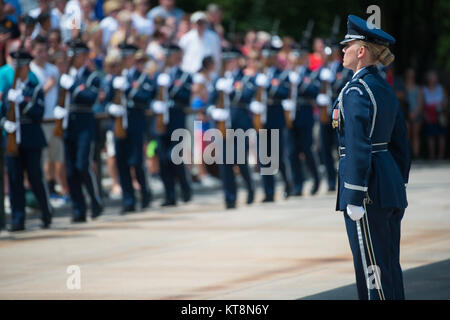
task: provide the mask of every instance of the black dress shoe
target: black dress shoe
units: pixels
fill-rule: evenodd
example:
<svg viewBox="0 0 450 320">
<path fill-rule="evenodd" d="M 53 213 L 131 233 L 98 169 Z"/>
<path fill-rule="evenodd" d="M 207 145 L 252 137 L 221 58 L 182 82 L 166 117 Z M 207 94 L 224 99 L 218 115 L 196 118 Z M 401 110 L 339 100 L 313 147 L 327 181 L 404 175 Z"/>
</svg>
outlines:
<svg viewBox="0 0 450 320">
<path fill-rule="evenodd" d="M 254 193 L 253 191 L 249 191 L 247 197 L 247 204 L 250 204 L 254 202 Z"/>
<path fill-rule="evenodd" d="M 336 187 L 333 186 L 328 188 L 328 192 L 332 192 L 336 191 Z"/>
<path fill-rule="evenodd" d="M 75 223 L 83 223 L 87 222 L 87 220 L 85 216 L 81 217 L 77 216 L 73 216 L 72 219 L 72 221 L 70 222 Z"/>
<path fill-rule="evenodd" d="M 24 224 L 15 224 L 11 225 L 11 226 L 9 230 L 10 232 L 23 231 L 25 230 L 25 228 Z"/>
<path fill-rule="evenodd" d="M 191 192 L 186 192 L 188 193 L 183 194 L 183 200 L 184 202 L 188 202 L 191 201 L 192 197 L 192 196 Z"/>
<path fill-rule="evenodd" d="M 232 209 L 236 208 L 236 203 L 234 202 L 227 202 L 226 205 L 226 209 Z"/>
<path fill-rule="evenodd" d="M 285 185 L 285 187 L 283 195 L 285 199 L 289 198 L 289 196 L 291 196 L 292 191 L 290 186 L 289 185 Z"/>
<path fill-rule="evenodd" d="M 147 194 L 142 196 L 141 207 L 141 209 L 146 209 L 146 208 L 150 207 L 150 202 L 151 204 L 152 197 L 150 193 Z"/>
<path fill-rule="evenodd" d="M 92 214 L 91 218 L 92 216 L 92 219 L 96 219 L 97 218 L 103 214 L 103 209 L 102 207 L 98 207 L 100 208 L 95 208 L 97 209 L 93 210 Z"/>
<path fill-rule="evenodd" d="M 264 199 L 263 198 L 262 203 L 274 202 L 274 196 L 272 195 L 273 196 L 268 196 L 266 195 Z"/>
<path fill-rule="evenodd" d="M 311 190 L 311 195 L 315 195 L 318 192 L 320 183 L 318 182 L 320 181 L 315 181 L 313 186 Z"/>
<path fill-rule="evenodd" d="M 134 212 L 136 211 L 135 206 L 131 206 L 133 205 L 129 206 L 126 206 L 122 207 L 121 211 L 120 212 L 121 216 L 122 215 Z"/>
<path fill-rule="evenodd" d="M 302 191 L 295 191 L 293 194 L 293 196 L 298 196 L 296 197 L 302 196 Z"/>
<path fill-rule="evenodd" d="M 176 201 L 174 200 L 165 200 L 161 205 L 161 207 L 163 207 L 176 206 Z"/>
<path fill-rule="evenodd" d="M 51 225 L 51 222 L 43 222 L 40 224 L 40 228 L 43 229 L 49 229 Z"/>
</svg>

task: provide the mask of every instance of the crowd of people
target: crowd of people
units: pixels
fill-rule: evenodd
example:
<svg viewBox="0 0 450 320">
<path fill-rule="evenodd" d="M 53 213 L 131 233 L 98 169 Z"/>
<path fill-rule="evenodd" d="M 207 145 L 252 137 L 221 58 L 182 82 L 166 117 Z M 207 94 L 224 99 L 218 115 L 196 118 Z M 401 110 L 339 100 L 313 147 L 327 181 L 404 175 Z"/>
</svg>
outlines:
<svg viewBox="0 0 450 320">
<path fill-rule="evenodd" d="M 135 189 L 140 191 L 141 208 L 148 208 L 152 198 L 147 170 L 153 176 L 162 178 L 165 192 L 164 206 L 177 205 L 175 183 L 179 182 L 183 201 L 190 201 L 192 194 L 191 183 L 196 182 L 211 186 L 215 180 L 222 180 L 226 208 L 234 208 L 237 202 L 236 169 L 234 165 L 174 164 L 170 157 L 175 143 L 170 139 L 173 131 L 179 128 L 194 129 L 192 120 L 200 120 L 201 124 L 194 139 L 201 140 L 192 150 L 194 158 L 206 148 L 202 132 L 225 123 L 226 127 L 236 129 L 263 128 L 269 130 L 280 130 L 279 145 L 280 171 L 284 186 L 284 197 L 303 195 L 303 183 L 309 176 L 314 182 L 310 194 L 318 193 L 322 173 L 318 166 L 323 165 L 329 191 L 336 190 L 337 137 L 332 127 L 331 116 L 332 105 L 353 73 L 342 66 L 341 48 L 329 39 L 314 38 L 310 49 L 307 38 L 300 46 L 292 37 L 280 37 L 261 30 L 249 30 L 243 38 L 227 39 L 222 22 L 222 8 L 212 3 L 203 11 L 187 13 L 176 6 L 175 0 L 162 0 L 152 9 L 148 0 L 103 1 L 83 0 L 37 0 L 37 7 L 23 14 L 18 1 L 0 0 L 0 90 L 2 105 L 2 124 L 6 138 L 20 132 L 8 115 L 8 105 L 23 105 L 20 123 L 22 140 L 18 151 L 22 153 L 26 139 L 38 139 L 27 128 L 32 125 L 41 126 L 45 137 L 44 168 L 45 183 L 39 185 L 38 163 L 17 165 L 17 156 L 7 155 L 9 194 L 13 215 L 12 230 L 23 230 L 25 218 L 25 200 L 13 193 L 23 193 L 23 171 L 27 172 L 28 181 L 42 208 L 44 228 L 50 226 L 52 210 L 47 197 L 56 197 L 73 203 L 73 222 L 86 222 L 86 206 L 82 186 L 89 192 L 93 219 L 103 212 L 102 198 L 98 191 L 92 159 L 95 148 L 106 153 L 108 173 L 112 180 L 110 195 L 122 197 L 122 213 L 136 211 Z M 421 157 L 421 135 L 425 134 L 430 159 L 445 157 L 448 121 L 448 100 L 445 88 L 439 82 L 436 71 L 428 72 L 425 86 L 418 85 L 413 70 L 408 70 L 403 78 L 393 75 L 391 68 L 383 69 L 388 81 L 394 86 L 407 121 L 414 158 Z M 246 161 L 238 167 L 247 188 L 247 204 L 254 202 L 253 172 L 266 165 L 258 159 L 254 169 L 248 165 L 249 149 L 245 147 Z M 264 202 L 275 201 L 275 180 L 273 175 L 263 175 Z M 20 61 L 29 66 L 30 74 L 16 82 Z M 44 121 L 27 124 L 27 113 L 34 108 Z M 55 135 L 55 129 L 63 122 L 63 135 Z M 41 90 L 43 98 L 42 107 L 38 104 Z"/>
</svg>

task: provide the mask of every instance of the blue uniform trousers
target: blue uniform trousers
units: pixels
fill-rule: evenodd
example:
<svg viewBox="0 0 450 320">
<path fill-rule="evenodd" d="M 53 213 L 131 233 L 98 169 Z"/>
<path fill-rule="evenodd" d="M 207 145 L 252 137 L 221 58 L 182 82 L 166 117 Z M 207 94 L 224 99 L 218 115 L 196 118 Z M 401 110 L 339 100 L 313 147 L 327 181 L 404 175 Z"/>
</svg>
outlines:
<svg viewBox="0 0 450 320">
<path fill-rule="evenodd" d="M 336 189 L 336 183 L 337 171 L 335 165 L 335 160 L 333 159 L 332 150 L 337 148 L 338 144 L 336 131 L 332 127 L 330 123 L 325 124 L 321 123 L 320 126 L 321 150 L 321 154 L 322 160 L 326 168 L 329 189 Z"/>
<path fill-rule="evenodd" d="M 122 190 L 123 202 L 124 207 L 135 207 L 135 197 L 130 170 L 133 168 L 135 173 L 136 178 L 141 188 L 141 197 L 143 204 L 149 200 L 150 196 L 150 191 L 147 180 L 144 166 L 143 155 L 143 131 L 127 130 L 127 135 L 125 139 L 115 139 L 116 161 L 119 174 L 119 178 Z"/>
<path fill-rule="evenodd" d="M 404 213 L 404 209 L 381 209 L 367 205 L 367 214 L 360 220 L 361 226 L 362 238 L 367 266 L 374 265 L 379 266 L 381 281 L 381 285 L 376 286 L 375 275 L 374 271 L 368 270 L 369 277 L 369 281 L 366 281 L 359 242 L 356 222 L 350 219 L 347 213 L 344 213 L 347 232 L 353 257 L 354 266 L 356 277 L 356 282 L 359 299 L 367 300 L 370 291 L 370 300 L 379 300 L 383 294 L 385 299 L 394 299 L 399 300 L 404 299 L 404 292 L 402 272 L 400 264 L 400 241 L 401 223 Z M 367 244 L 373 245 L 374 257 L 369 255 Z M 371 284 L 372 289 L 369 289 L 367 283 Z"/>
<path fill-rule="evenodd" d="M 18 226 L 24 225 L 25 221 L 25 199 L 24 176 L 25 170 L 32 189 L 32 190 L 41 208 L 43 222 L 50 223 L 52 210 L 49 203 L 48 194 L 44 181 L 41 164 L 41 149 L 26 149 L 19 147 L 19 154 L 16 156 L 6 156 L 6 162 L 9 178 L 9 194 L 12 213 L 12 224 Z"/>
<path fill-rule="evenodd" d="M 176 143 L 171 141 L 170 142 L 170 137 L 166 135 L 158 138 L 158 153 L 159 157 L 160 173 L 162 181 L 164 185 L 165 191 L 165 200 L 169 202 L 176 201 L 175 183 L 178 179 L 184 198 L 186 199 L 190 198 L 191 192 L 191 188 L 189 183 L 187 179 L 185 167 L 183 163 L 179 164 L 174 164 L 171 158 L 171 154 L 172 150 Z"/>
<path fill-rule="evenodd" d="M 234 164 L 227 164 L 226 161 L 226 143 L 231 143 L 232 141 L 225 140 L 223 147 L 223 164 L 220 165 L 220 171 L 223 184 L 224 193 L 225 197 L 225 202 L 228 204 L 234 204 L 237 199 L 237 187 L 235 179 L 235 175 L 233 169 L 234 165 L 238 165 L 241 174 L 244 180 L 247 189 L 249 193 L 253 193 L 253 186 L 251 178 L 250 169 L 248 164 L 248 160 L 249 148 L 248 141 L 245 142 L 245 150 L 238 150 L 237 141 L 237 137 L 234 140 Z M 245 159 L 244 163 L 238 164 L 238 152 L 245 152 Z"/>
<path fill-rule="evenodd" d="M 312 151 L 312 135 L 313 123 L 307 123 L 300 126 L 295 124 L 295 121 L 292 128 L 288 130 L 288 156 L 291 168 L 293 181 L 293 189 L 295 193 L 301 193 L 303 188 L 304 176 L 302 164 L 299 157 L 299 153 L 303 153 L 305 158 L 306 164 L 316 184 L 319 181 L 317 167 Z"/>
<path fill-rule="evenodd" d="M 94 173 L 91 167 L 91 163 L 94 150 L 94 137 L 93 130 L 87 129 L 75 131 L 71 130 L 69 122 L 69 128 L 64 137 L 65 156 L 67 176 L 68 183 L 73 206 L 73 212 L 74 218 L 85 218 L 87 209 L 85 200 L 82 189 L 82 185 L 85 186 L 91 199 L 91 206 L 93 214 L 100 212 L 102 208 L 102 203 Z M 89 117 L 84 120 L 94 122 L 93 118 Z"/>
</svg>

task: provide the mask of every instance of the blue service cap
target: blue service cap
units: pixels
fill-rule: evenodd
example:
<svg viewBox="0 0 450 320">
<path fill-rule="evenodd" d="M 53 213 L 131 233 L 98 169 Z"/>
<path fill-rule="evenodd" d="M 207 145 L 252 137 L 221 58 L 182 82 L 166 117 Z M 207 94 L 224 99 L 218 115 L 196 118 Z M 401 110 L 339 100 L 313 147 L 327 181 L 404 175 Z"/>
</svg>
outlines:
<svg viewBox="0 0 450 320">
<path fill-rule="evenodd" d="M 89 52 L 89 48 L 87 46 L 81 39 L 77 38 L 76 38 L 69 42 L 69 48 L 67 53 L 69 57 L 72 57 L 78 55 L 78 54 L 87 53 Z"/>
<path fill-rule="evenodd" d="M 351 41 L 356 40 L 360 40 L 377 44 L 385 46 L 388 46 L 396 42 L 395 38 L 390 35 L 382 30 L 378 28 L 373 24 L 354 15 L 349 15 L 347 25 L 348 30 L 344 40 L 339 43 L 344 44 Z"/>
<path fill-rule="evenodd" d="M 32 55 L 22 48 L 17 49 L 19 50 L 10 53 L 10 57 L 13 58 L 15 66 L 22 66 L 27 65 L 32 61 L 33 57 Z"/>
<path fill-rule="evenodd" d="M 125 43 L 127 42 L 123 42 L 118 45 L 122 57 L 127 57 L 133 55 L 138 51 L 138 47 L 135 46 L 131 44 Z"/>
</svg>

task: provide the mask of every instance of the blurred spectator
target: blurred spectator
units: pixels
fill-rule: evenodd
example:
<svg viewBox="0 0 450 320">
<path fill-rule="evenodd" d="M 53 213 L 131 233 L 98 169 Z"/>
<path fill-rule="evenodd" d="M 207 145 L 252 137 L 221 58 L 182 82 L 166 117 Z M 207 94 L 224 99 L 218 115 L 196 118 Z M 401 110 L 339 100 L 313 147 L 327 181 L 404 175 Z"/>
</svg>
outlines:
<svg viewBox="0 0 450 320">
<path fill-rule="evenodd" d="M 447 125 L 446 110 L 448 102 L 448 97 L 446 92 L 442 85 L 439 82 L 437 73 L 434 71 L 428 71 L 426 78 L 426 84 L 423 88 L 424 106 L 424 117 L 425 127 L 428 145 L 428 150 L 430 159 L 435 159 L 436 155 L 436 138 L 438 142 L 438 159 L 443 159 L 445 154 Z"/>
<path fill-rule="evenodd" d="M 178 28 L 176 36 L 177 42 L 188 32 L 192 29 L 191 28 L 190 17 L 187 15 L 185 15 L 181 20 L 178 26 Z"/>
<path fill-rule="evenodd" d="M 49 34 L 48 38 L 49 46 L 49 55 L 51 56 L 57 52 L 61 50 L 61 46 L 62 42 L 61 33 L 59 29 L 52 29 Z"/>
<path fill-rule="evenodd" d="M 4 8 L 3 10 L 6 15 L 6 18 L 13 22 L 13 23 L 17 24 L 22 12 L 21 6 L 19 0 L 4 0 Z"/>
<path fill-rule="evenodd" d="M 242 53 L 246 56 L 252 51 L 256 49 L 257 36 L 255 31 L 253 30 L 251 30 L 247 32 L 244 40 L 244 44 L 241 49 Z"/>
<path fill-rule="evenodd" d="M 33 41 L 32 54 L 34 58 L 30 65 L 30 69 L 36 76 L 42 86 L 45 95 L 44 102 L 44 119 L 54 118 L 54 109 L 57 105 L 59 72 L 56 66 L 48 62 L 48 39 L 38 34 Z M 63 142 L 61 138 L 57 137 L 53 134 L 55 122 L 45 123 L 42 126 L 47 142 L 47 147 L 44 151 L 43 157 L 44 161 L 44 168 L 45 174 L 49 188 L 50 197 L 55 198 L 59 197 L 55 188 L 57 182 L 62 188 L 62 195 L 67 202 L 68 186 L 66 180 L 64 168 L 64 157 Z"/>
<path fill-rule="evenodd" d="M 118 45 L 126 40 L 129 43 L 134 43 L 136 36 L 136 30 L 132 26 L 132 13 L 126 10 L 122 10 L 117 16 L 117 20 L 119 24 L 118 27 L 111 37 L 109 45 L 111 47 L 118 48 Z"/>
<path fill-rule="evenodd" d="M 203 151 L 209 143 L 203 140 L 204 132 L 210 128 L 209 120 L 204 109 L 208 106 L 210 97 L 213 91 L 213 84 L 214 60 L 212 56 L 207 56 L 202 61 L 202 68 L 194 75 L 193 80 L 192 93 L 193 97 L 192 102 L 192 109 L 200 111 L 196 113 L 195 121 L 196 119 L 194 130 L 194 138 L 196 142 L 194 145 L 194 161 L 197 174 L 197 179 L 205 186 L 210 186 L 214 185 L 215 181 L 209 173 L 206 166 L 203 162 Z"/>
<path fill-rule="evenodd" d="M 221 63 L 221 53 L 220 40 L 216 33 L 207 29 L 206 16 L 203 12 L 195 12 L 191 17 L 191 22 L 193 26 L 193 29 L 184 35 L 179 42 L 180 47 L 183 49 L 184 53 L 183 59 L 181 67 L 185 72 L 195 73 L 201 68 L 203 59 L 208 56 L 212 56 L 214 60 L 216 73 L 218 74 Z"/>
<path fill-rule="evenodd" d="M 104 3 L 103 9 L 105 17 L 100 23 L 100 28 L 102 31 L 102 45 L 104 50 L 108 49 L 110 39 L 114 32 L 118 29 L 119 25 L 118 20 L 117 22 L 117 17 L 119 13 L 122 8 L 121 2 L 114 0 L 109 0 Z"/>
<path fill-rule="evenodd" d="M 147 17 L 151 20 L 155 20 L 155 18 L 159 16 L 164 18 L 165 20 L 169 17 L 173 17 L 176 19 L 176 23 L 178 24 L 182 18 L 184 14 L 184 11 L 176 7 L 175 0 L 159 0 L 159 5 L 155 7 L 148 12 Z"/>
<path fill-rule="evenodd" d="M 409 117 L 408 126 L 409 136 L 412 148 L 414 158 L 418 158 L 420 154 L 420 132 L 422 124 L 423 118 L 423 96 L 422 89 L 417 85 L 415 76 L 415 72 L 412 68 L 408 68 L 405 73 L 404 81 L 406 92 L 406 96 L 407 104 L 409 108 Z"/>
<path fill-rule="evenodd" d="M 139 35 L 144 35 L 149 37 L 153 34 L 154 30 L 154 25 L 152 20 L 147 18 L 147 13 L 149 9 L 149 4 L 148 0 L 134 0 L 135 8 L 132 16 L 133 26 L 136 30 Z"/>
<path fill-rule="evenodd" d="M 223 15 L 221 7 L 216 4 L 212 3 L 207 6 L 206 13 L 206 19 L 208 24 L 207 27 L 209 30 L 217 32 L 216 28 L 217 26 L 221 26 L 222 24 Z"/>
<path fill-rule="evenodd" d="M 315 38 L 313 44 L 313 51 L 309 56 L 309 66 L 312 71 L 316 71 L 322 67 L 323 61 L 324 48 L 325 48 L 324 42 L 322 38 Z"/>
<path fill-rule="evenodd" d="M 53 6 L 49 6 L 51 5 L 51 1 L 47 0 L 37 0 L 38 6 L 37 8 L 30 10 L 29 14 L 32 18 L 37 19 L 42 14 L 48 14 L 50 21 L 50 29 L 53 28 L 59 28 L 60 26 L 60 17 L 53 9 L 52 11 Z M 36 31 L 35 29 L 36 34 L 39 33 L 40 25 L 36 25 Z"/>
<path fill-rule="evenodd" d="M 18 38 L 20 34 L 17 24 L 13 22 L 10 18 L 7 18 L 5 10 L 4 0 L 0 0 L 0 65 L 6 64 L 6 59 L 5 57 L 6 53 L 6 49 L 5 45 L 8 40 Z"/>
</svg>

